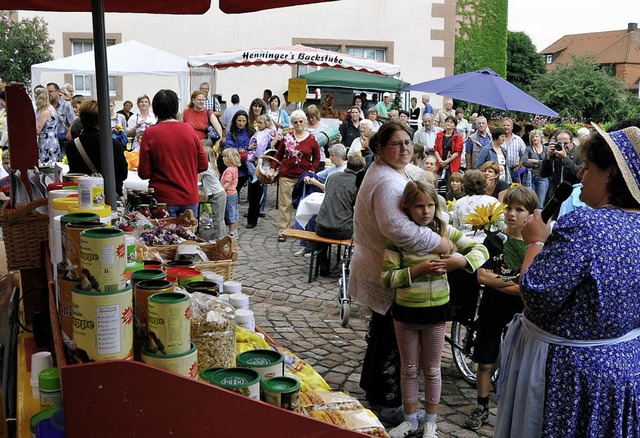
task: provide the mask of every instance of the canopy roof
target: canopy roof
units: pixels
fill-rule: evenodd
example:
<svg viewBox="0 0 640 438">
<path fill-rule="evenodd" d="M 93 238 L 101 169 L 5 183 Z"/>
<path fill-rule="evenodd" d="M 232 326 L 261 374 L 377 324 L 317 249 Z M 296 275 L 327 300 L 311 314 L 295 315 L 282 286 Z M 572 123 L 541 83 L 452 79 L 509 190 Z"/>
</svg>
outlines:
<svg viewBox="0 0 640 438">
<path fill-rule="evenodd" d="M 369 91 L 398 91 L 411 84 L 391 77 L 385 77 L 374 74 L 363 72 L 357 72 L 348 70 L 331 68 L 325 68 L 320 70 L 302 75 L 300 75 L 300 79 L 307 79 L 307 86 L 322 87 L 330 87 L 355 89 Z"/>
<path fill-rule="evenodd" d="M 109 75 L 118 76 L 143 75 L 164 76 L 177 76 L 179 82 L 181 98 L 185 102 L 189 100 L 188 89 L 189 71 L 186 63 L 186 59 L 133 40 L 107 47 L 107 58 Z M 40 83 L 40 76 L 42 72 L 60 72 L 70 74 L 76 74 L 95 75 L 95 64 L 94 51 L 80 54 L 38 64 L 31 65 L 32 83 L 36 84 Z"/>
<path fill-rule="evenodd" d="M 276 64 L 305 65 L 329 67 L 374 73 L 387 76 L 399 75 L 400 67 L 396 65 L 368 59 L 342 53 L 313 48 L 300 45 L 281 47 L 250 49 L 216 53 L 208 53 L 201 55 L 188 57 L 189 67 L 206 67 L 214 69 L 222 69 L 230 67 L 236 67 L 258 65 L 272 65 Z"/>
</svg>

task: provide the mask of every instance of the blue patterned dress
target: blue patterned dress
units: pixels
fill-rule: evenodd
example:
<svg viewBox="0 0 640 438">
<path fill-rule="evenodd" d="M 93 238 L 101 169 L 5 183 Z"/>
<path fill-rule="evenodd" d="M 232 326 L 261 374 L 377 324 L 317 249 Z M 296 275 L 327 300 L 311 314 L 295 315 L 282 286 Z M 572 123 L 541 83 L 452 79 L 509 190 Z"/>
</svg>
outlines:
<svg viewBox="0 0 640 438">
<path fill-rule="evenodd" d="M 573 340 L 599 340 L 619 337 L 640 327 L 640 214 L 630 213 L 614 207 L 575 211 L 561 218 L 557 223 L 543 250 L 536 258 L 522 279 L 521 290 L 528 307 L 524 315 L 540 328 L 554 335 Z M 565 347 L 551 344 L 548 349 L 545 373 L 543 437 L 640 437 L 640 338 L 607 346 L 585 347 Z"/>
<path fill-rule="evenodd" d="M 56 111 L 46 110 L 44 111 L 49 111 L 50 117 L 41 130 L 38 139 L 39 157 L 39 161 L 43 163 L 50 162 L 60 162 L 62 159 L 60 147 L 57 136 L 58 123 L 59 119 Z"/>
</svg>

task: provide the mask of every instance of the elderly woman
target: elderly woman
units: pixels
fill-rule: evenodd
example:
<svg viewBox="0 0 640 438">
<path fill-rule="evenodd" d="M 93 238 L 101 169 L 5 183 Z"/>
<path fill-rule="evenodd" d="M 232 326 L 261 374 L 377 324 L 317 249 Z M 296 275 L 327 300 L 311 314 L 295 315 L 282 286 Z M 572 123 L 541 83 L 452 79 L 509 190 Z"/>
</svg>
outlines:
<svg viewBox="0 0 640 438">
<path fill-rule="evenodd" d="M 455 117 L 451 116 L 447 116 L 444 122 L 444 131 L 437 133 L 434 146 L 434 152 L 438 163 L 437 172 L 442 172 L 444 177 L 445 172 L 449 175 L 460 170 L 461 162 L 461 157 L 463 152 L 464 144 L 463 137 L 455 131 L 457 121 Z"/>
<path fill-rule="evenodd" d="M 531 178 L 525 178 L 525 181 L 530 181 L 529 185 L 537 194 L 541 208 L 545 204 L 546 196 L 549 186 L 549 179 L 540 176 L 541 164 L 545 157 L 546 151 L 543 142 L 543 132 L 537 129 L 530 132 L 529 136 L 530 140 L 530 145 L 525 149 L 523 166 L 527 168 L 527 172 Z"/>
<path fill-rule="evenodd" d="M 190 125 L 195 130 L 196 134 L 201 141 L 207 138 L 207 134 L 209 123 L 215 128 L 220 136 L 222 132 L 222 128 L 214 112 L 205 108 L 206 94 L 200 90 L 196 90 L 191 95 L 191 100 L 188 106 L 184 111 L 182 116 L 184 122 Z M 220 140 L 219 138 L 218 141 L 213 145 L 214 149 L 218 147 Z"/>
<path fill-rule="evenodd" d="M 79 118 L 82 125 L 82 130 L 78 138 L 74 141 L 67 141 L 65 145 L 65 151 L 67 156 L 69 167 L 69 172 L 76 173 L 91 174 L 95 171 L 102 174 L 102 167 L 99 134 L 99 128 L 98 105 L 96 100 L 86 99 L 81 104 L 79 110 Z M 124 147 L 118 139 L 112 139 L 116 192 L 119 196 L 123 196 L 123 181 L 128 177 L 128 167 L 126 159 L 124 155 Z M 84 150 L 88 159 L 88 163 L 79 151 L 80 147 Z"/>
<path fill-rule="evenodd" d="M 376 158 L 367 171 L 360 187 L 354 211 L 354 237 L 355 248 L 352 261 L 348 292 L 353 298 L 372 311 L 367 351 L 364 360 L 360 387 L 366 391 L 366 397 L 369 402 L 381 408 L 380 418 L 398 425 L 403 419 L 400 385 L 400 363 L 392 317 L 389 312 L 394 299 L 394 289 L 382 287 L 380 281 L 381 268 L 385 246 L 389 242 L 416 253 L 450 253 L 451 242 L 425 227 L 418 226 L 402 211 L 400 199 L 406 183 L 405 168 L 412 158 L 413 148 L 408 127 L 392 121 L 384 124 L 369 142 Z"/>
<path fill-rule="evenodd" d="M 199 204 L 198 183 L 198 174 L 208 169 L 208 161 L 201 143 L 192 127 L 187 124 L 176 119 L 178 111 L 178 98 L 175 92 L 165 89 L 157 92 L 153 99 L 153 111 L 158 117 L 158 124 L 150 127 L 145 131 L 141 138 L 138 174 L 142 179 L 149 179 L 149 186 L 154 189 L 157 202 L 167 203 L 167 209 L 172 218 L 190 208 L 197 217 Z"/>
<path fill-rule="evenodd" d="M 140 140 L 145 130 L 150 126 L 155 124 L 157 120 L 155 115 L 150 109 L 150 98 L 146 95 L 140 95 L 137 100 L 138 111 L 135 113 L 128 119 L 126 132 L 128 137 L 133 137 L 133 142 L 132 146 L 134 151 L 139 151 L 140 147 Z"/>
<path fill-rule="evenodd" d="M 506 348 L 500 373 L 500 399 L 494 436 L 593 437 L 636 437 L 640 435 L 640 275 L 637 266 L 640 250 L 640 129 L 634 126 L 606 134 L 597 126 L 597 133 L 581 144 L 579 152 L 585 164 L 579 175 L 583 185 L 580 199 L 592 208 L 570 213 L 560 218 L 552 229 L 542 221 L 539 209 L 523 228 L 523 238 L 528 245 L 521 271 L 521 291 L 526 307 L 523 315 L 514 319 L 506 336 Z"/>
<path fill-rule="evenodd" d="M 283 231 L 291 226 L 293 209 L 292 202 L 292 191 L 299 178 L 307 171 L 315 172 L 320 162 L 320 149 L 314 136 L 305 130 L 307 119 L 305 113 L 299 109 L 292 113 L 290 118 L 294 128 L 293 132 L 287 133 L 281 141 L 275 156 L 280 163 L 279 177 L 278 181 L 279 187 L 279 207 L 278 242 L 286 241 Z M 267 174 L 268 178 L 272 178 L 279 163 L 273 161 Z"/>
</svg>

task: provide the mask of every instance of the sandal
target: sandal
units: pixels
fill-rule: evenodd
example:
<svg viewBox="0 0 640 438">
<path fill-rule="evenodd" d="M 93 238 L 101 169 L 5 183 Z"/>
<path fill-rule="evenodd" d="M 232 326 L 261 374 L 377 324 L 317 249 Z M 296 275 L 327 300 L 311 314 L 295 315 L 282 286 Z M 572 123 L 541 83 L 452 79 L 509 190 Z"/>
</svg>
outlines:
<svg viewBox="0 0 640 438">
<path fill-rule="evenodd" d="M 278 237 L 278 242 L 286 242 L 286 236 L 282 235 L 284 234 L 279 234 Z"/>
</svg>

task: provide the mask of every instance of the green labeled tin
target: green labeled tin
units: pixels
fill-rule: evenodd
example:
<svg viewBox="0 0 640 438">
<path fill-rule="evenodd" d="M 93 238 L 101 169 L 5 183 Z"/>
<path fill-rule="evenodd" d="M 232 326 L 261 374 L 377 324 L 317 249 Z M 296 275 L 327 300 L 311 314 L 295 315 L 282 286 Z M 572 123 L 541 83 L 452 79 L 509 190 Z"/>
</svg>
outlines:
<svg viewBox="0 0 640 438">
<path fill-rule="evenodd" d="M 188 294 L 181 292 L 163 292 L 151 295 L 148 299 L 148 326 L 149 336 L 157 345 L 160 352 L 167 355 L 174 354 L 182 354 L 189 350 L 191 344 L 190 337 L 190 325 L 191 313 L 190 298 Z"/>
<path fill-rule="evenodd" d="M 262 385 L 263 401 L 278 407 L 292 411 L 299 412 L 300 400 L 299 389 L 300 391 L 300 382 L 294 378 L 283 376 L 279 376 L 263 380 Z"/>
<path fill-rule="evenodd" d="M 239 366 L 256 370 L 261 376 L 262 380 L 278 376 L 282 376 L 284 373 L 284 358 L 282 354 L 274 350 L 260 349 L 255 350 L 250 350 L 242 353 L 237 356 L 236 361 Z"/>
<path fill-rule="evenodd" d="M 221 370 L 225 369 L 225 367 L 221 367 L 215 366 L 216 367 L 211 367 L 204 370 L 199 373 L 200 380 L 210 383 L 211 383 L 211 378 L 214 373 Z"/>
<path fill-rule="evenodd" d="M 260 385 L 261 377 L 259 373 L 252 369 L 235 367 L 237 368 L 228 368 L 215 372 L 211 377 L 211 382 L 215 385 L 230 390 L 257 400 L 260 400 Z"/>
</svg>

